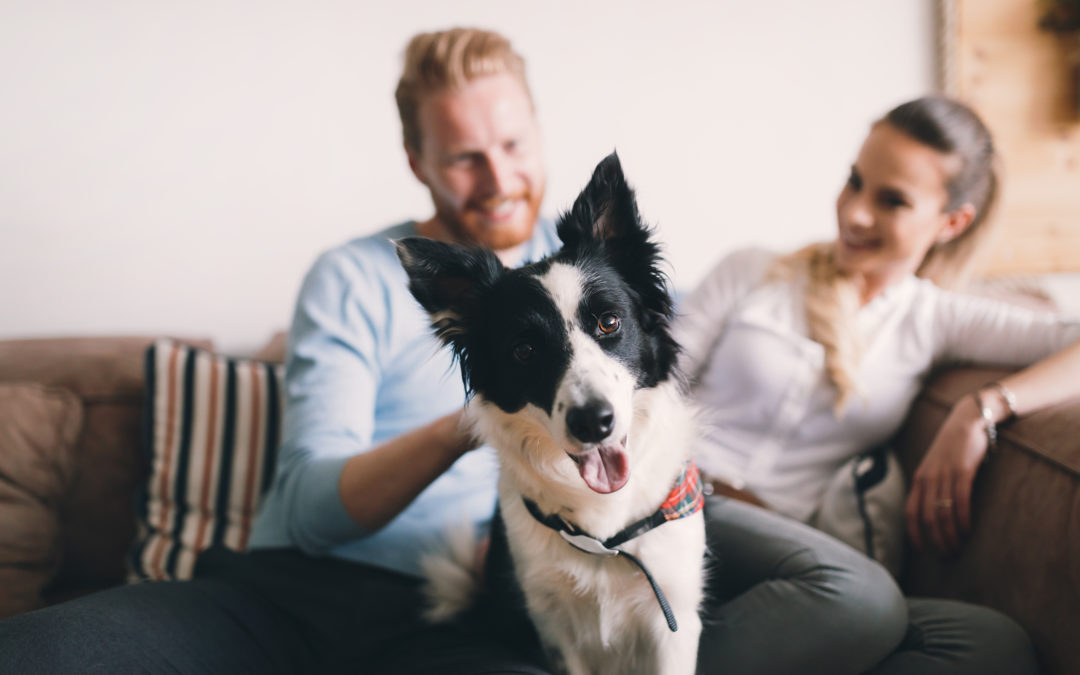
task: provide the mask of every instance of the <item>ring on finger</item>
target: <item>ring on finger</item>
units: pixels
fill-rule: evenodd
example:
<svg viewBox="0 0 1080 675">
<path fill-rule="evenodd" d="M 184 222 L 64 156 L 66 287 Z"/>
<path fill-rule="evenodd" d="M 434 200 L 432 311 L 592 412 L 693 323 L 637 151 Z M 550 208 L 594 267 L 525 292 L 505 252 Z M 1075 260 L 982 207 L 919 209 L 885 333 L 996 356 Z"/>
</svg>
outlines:
<svg viewBox="0 0 1080 675">
<path fill-rule="evenodd" d="M 954 503 L 953 499 L 946 497 L 947 498 L 938 499 L 935 503 L 935 507 L 940 510 L 951 509 Z"/>
</svg>

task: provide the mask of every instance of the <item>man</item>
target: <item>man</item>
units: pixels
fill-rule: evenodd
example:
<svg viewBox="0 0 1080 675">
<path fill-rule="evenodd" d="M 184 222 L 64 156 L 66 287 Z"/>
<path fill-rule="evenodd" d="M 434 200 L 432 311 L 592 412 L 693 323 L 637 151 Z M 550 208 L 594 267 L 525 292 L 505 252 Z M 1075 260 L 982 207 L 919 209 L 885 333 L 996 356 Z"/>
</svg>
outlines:
<svg viewBox="0 0 1080 675">
<path fill-rule="evenodd" d="M 447 241 L 484 244 L 496 250 L 507 264 L 542 255 L 555 243 L 548 227 L 532 238 L 544 186 L 539 134 L 520 59 L 502 37 L 469 29 L 414 37 L 406 52 L 406 63 L 397 94 L 409 164 L 416 177 L 430 190 L 436 213 L 423 223 L 406 223 L 324 254 L 307 277 L 293 321 L 288 376 L 289 397 L 280 486 L 268 499 L 253 539 L 253 546 L 298 546 L 311 553 L 332 552 L 337 545 L 368 535 L 371 541 L 351 546 L 342 556 L 416 573 L 416 552 L 431 544 L 430 515 L 467 506 L 475 516 L 490 512 L 494 493 L 487 487 L 479 494 L 472 480 L 457 480 L 465 472 L 487 471 L 488 457 L 468 457 L 419 499 L 415 499 L 472 445 L 457 429 L 463 393 L 448 358 L 428 336 L 427 319 L 407 291 L 407 281 L 391 245 L 391 239 L 417 234 Z M 413 430 L 418 421 L 429 419 L 435 410 L 448 414 Z M 394 520 L 408 506 L 410 519 Z M 409 560 L 387 558 L 407 552 Z M 326 499 L 337 491 L 340 501 Z M 370 451 L 356 452 L 370 442 Z"/>
<path fill-rule="evenodd" d="M 407 222 L 331 250 L 319 258 L 303 282 L 290 334 L 286 381 L 288 402 L 277 476 L 256 522 L 249 555 L 210 549 L 198 560 L 195 582 L 126 586 L 0 623 L 0 672 L 158 671 L 203 672 L 466 672 L 539 672 L 469 622 L 434 629 L 420 619 L 419 559 L 455 523 L 467 518 L 483 526 L 495 503 L 494 459 L 459 427 L 464 391 L 449 355 L 432 339 L 425 315 L 407 291 L 407 279 L 394 254 L 392 239 L 418 234 L 445 241 L 489 245 L 508 266 L 541 257 L 558 245 L 550 222 L 537 223 L 545 184 L 538 128 L 521 58 L 501 35 L 480 30 L 456 29 L 415 36 L 407 46 L 404 71 L 396 93 L 409 166 L 431 193 L 435 214 L 421 223 Z"/>
</svg>

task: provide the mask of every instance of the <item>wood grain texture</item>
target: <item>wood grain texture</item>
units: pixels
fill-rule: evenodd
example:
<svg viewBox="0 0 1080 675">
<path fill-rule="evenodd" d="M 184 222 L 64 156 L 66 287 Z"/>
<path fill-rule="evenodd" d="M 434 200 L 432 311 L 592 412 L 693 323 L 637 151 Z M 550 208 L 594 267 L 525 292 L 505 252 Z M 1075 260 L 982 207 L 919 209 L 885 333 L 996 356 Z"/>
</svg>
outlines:
<svg viewBox="0 0 1080 675">
<path fill-rule="evenodd" d="M 1000 231 L 983 267 L 988 276 L 1080 271 L 1080 102 L 1078 98 L 1076 60 L 1080 40 L 1074 35 L 1061 35 L 1038 29 L 1039 11 L 1034 0 L 955 0 L 952 43 L 957 97 L 975 106 L 992 130 L 1003 162 L 1004 190 L 997 218 Z"/>
</svg>

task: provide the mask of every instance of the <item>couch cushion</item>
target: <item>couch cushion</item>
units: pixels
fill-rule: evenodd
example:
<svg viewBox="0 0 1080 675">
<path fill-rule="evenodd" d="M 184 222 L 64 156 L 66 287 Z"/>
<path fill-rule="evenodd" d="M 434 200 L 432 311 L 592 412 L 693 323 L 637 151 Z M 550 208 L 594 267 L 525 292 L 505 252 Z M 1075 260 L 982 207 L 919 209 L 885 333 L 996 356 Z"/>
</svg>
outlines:
<svg viewBox="0 0 1080 675">
<path fill-rule="evenodd" d="M 126 573 L 125 558 L 137 531 L 132 505 L 137 485 L 148 472 L 140 448 L 140 424 L 143 408 L 143 362 L 146 349 L 156 338 L 125 336 L 10 340 L 0 341 L 0 381 L 29 382 L 68 389 L 82 399 L 83 427 L 74 452 L 73 482 L 61 506 L 60 514 L 63 560 L 54 583 L 47 591 L 47 601 L 54 602 L 124 582 Z M 206 340 L 192 343 L 209 347 Z"/>
<path fill-rule="evenodd" d="M 133 579 L 190 579 L 197 554 L 213 544 L 222 544 L 235 550 L 246 550 L 252 520 L 262 495 L 272 480 L 276 448 L 280 433 L 283 388 L 281 367 L 254 360 L 232 359 L 163 339 L 154 344 L 146 353 L 146 436 L 144 445 L 150 472 L 136 499 L 139 533 L 129 559 Z"/>
<path fill-rule="evenodd" d="M 72 480 L 73 448 L 82 426 L 83 411 L 79 398 L 69 391 L 35 384 L 0 384 L 0 619 L 44 606 L 42 592 L 52 580 L 59 566 L 61 555 L 60 506 Z"/>
</svg>

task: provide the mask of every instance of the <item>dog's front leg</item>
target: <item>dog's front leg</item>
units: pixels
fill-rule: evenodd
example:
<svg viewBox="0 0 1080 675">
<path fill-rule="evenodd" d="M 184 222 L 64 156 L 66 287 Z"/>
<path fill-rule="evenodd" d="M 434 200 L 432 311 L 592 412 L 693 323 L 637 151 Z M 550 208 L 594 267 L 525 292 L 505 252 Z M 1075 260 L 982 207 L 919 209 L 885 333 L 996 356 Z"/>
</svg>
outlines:
<svg viewBox="0 0 1080 675">
<path fill-rule="evenodd" d="M 571 617 L 565 613 L 553 611 L 544 615 L 532 615 L 532 620 L 537 628 L 543 648 L 552 672 L 567 675 L 596 675 L 596 668 L 591 666 L 579 642 L 580 636 L 569 627 L 574 623 Z"/>
<path fill-rule="evenodd" d="M 544 650 L 550 667 L 553 672 L 565 675 L 596 675 L 587 664 L 579 650 L 575 649 L 572 638 L 561 631 L 541 631 Z"/>
<path fill-rule="evenodd" d="M 693 675 L 696 671 L 698 648 L 702 625 L 700 618 L 696 612 L 686 612 L 677 617 L 679 628 L 678 632 L 668 634 L 659 652 L 659 663 L 656 671 L 658 675 Z"/>
<path fill-rule="evenodd" d="M 580 654 L 570 650 L 563 650 L 561 653 L 563 661 L 564 672 L 568 675 L 593 675 L 593 670 L 588 667 Z"/>
</svg>

